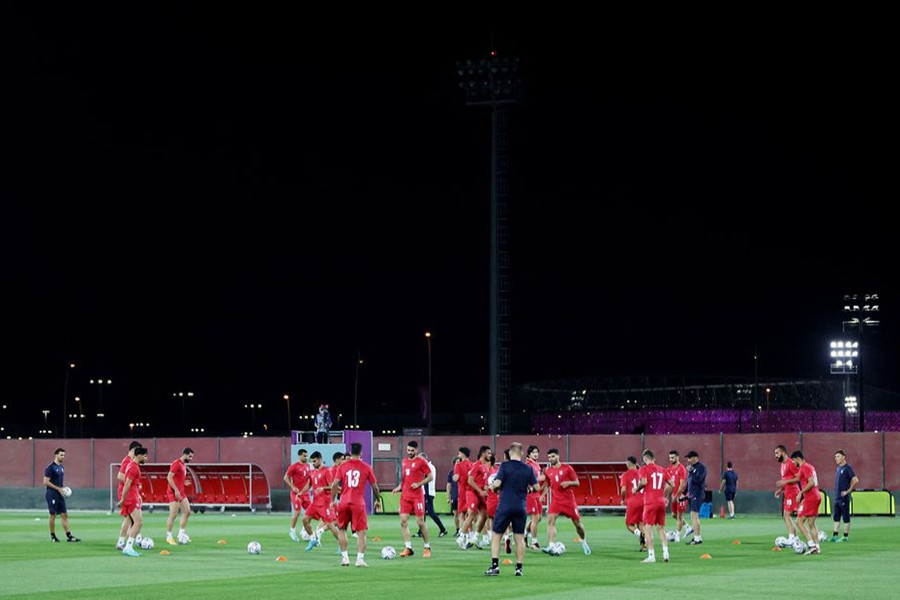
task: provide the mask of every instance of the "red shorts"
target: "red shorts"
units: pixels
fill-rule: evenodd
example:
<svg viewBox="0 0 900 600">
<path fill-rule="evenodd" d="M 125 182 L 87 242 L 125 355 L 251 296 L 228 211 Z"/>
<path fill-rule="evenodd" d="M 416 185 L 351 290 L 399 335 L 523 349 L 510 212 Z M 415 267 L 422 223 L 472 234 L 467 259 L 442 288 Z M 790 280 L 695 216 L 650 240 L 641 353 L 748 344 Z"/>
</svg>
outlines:
<svg viewBox="0 0 900 600">
<path fill-rule="evenodd" d="M 306 511 L 306 516 L 313 520 L 318 520 L 324 523 L 331 523 L 334 519 L 334 514 L 330 504 L 313 503 Z"/>
<path fill-rule="evenodd" d="M 643 514 L 643 503 L 639 497 L 636 501 L 632 502 L 631 500 L 627 501 L 626 506 L 626 516 L 625 521 L 626 525 L 637 525 L 642 522 Z"/>
<path fill-rule="evenodd" d="M 482 495 L 477 492 L 469 490 L 467 494 L 466 510 L 471 511 L 482 511 L 487 509 L 486 500 Z"/>
<path fill-rule="evenodd" d="M 666 505 L 665 503 L 661 503 L 657 504 L 644 504 L 642 518 L 642 522 L 647 525 L 656 525 L 663 526 L 665 525 Z"/>
<path fill-rule="evenodd" d="M 687 500 L 680 502 L 674 497 L 671 502 L 671 507 L 670 509 L 673 516 L 685 513 L 687 509 Z"/>
<path fill-rule="evenodd" d="M 422 496 L 415 498 L 404 497 L 401 495 L 399 507 L 399 514 L 404 514 L 409 515 L 413 514 L 417 517 L 424 517 L 425 513 L 424 502 L 424 496 Z"/>
<path fill-rule="evenodd" d="M 487 507 L 487 516 L 492 519 L 496 516 L 496 512 L 499 504 L 499 496 L 494 493 L 489 493 L 486 503 Z"/>
<path fill-rule="evenodd" d="M 165 495 L 166 497 L 166 502 L 170 503 L 175 502 L 179 502 L 175 498 L 174 492 L 171 487 L 167 487 Z M 184 490 L 179 490 L 180 495 L 182 499 L 185 499 L 186 497 Z"/>
<path fill-rule="evenodd" d="M 821 495 L 811 496 L 808 495 L 803 497 L 802 501 L 797 508 L 799 517 L 815 517 L 818 515 L 821 502 Z"/>
<path fill-rule="evenodd" d="M 787 494 L 783 494 L 783 511 L 797 512 L 798 508 L 797 498 L 799 494 L 795 493 L 791 495 Z M 818 509 L 818 504 L 816 508 Z"/>
<path fill-rule="evenodd" d="M 336 521 L 339 528 L 346 529 L 352 522 L 352 530 L 355 532 L 365 531 L 368 529 L 366 509 L 365 504 L 353 504 L 341 502 L 338 506 L 336 513 Z"/>
<path fill-rule="evenodd" d="M 565 516 L 576 522 L 580 521 L 580 515 L 577 506 L 573 503 L 569 502 L 551 501 L 550 506 L 548 510 L 548 514 L 555 514 Z"/>
<path fill-rule="evenodd" d="M 124 502 L 121 508 L 120 514 L 124 517 L 129 515 L 136 510 L 140 510 L 142 505 L 141 498 L 135 499 L 129 499 Z"/>
<path fill-rule="evenodd" d="M 308 492 L 298 495 L 292 491 L 291 494 L 291 504 L 295 512 L 299 512 L 303 509 L 307 509 L 311 506 L 312 502 L 308 493 Z"/>
<path fill-rule="evenodd" d="M 467 492 L 459 494 L 457 501 L 457 514 L 464 514 L 467 510 Z"/>
<path fill-rule="evenodd" d="M 527 495 L 526 504 L 526 514 L 531 515 L 536 514 L 541 515 L 543 511 L 543 507 L 541 503 L 540 497 L 540 493 L 531 493 Z"/>
</svg>

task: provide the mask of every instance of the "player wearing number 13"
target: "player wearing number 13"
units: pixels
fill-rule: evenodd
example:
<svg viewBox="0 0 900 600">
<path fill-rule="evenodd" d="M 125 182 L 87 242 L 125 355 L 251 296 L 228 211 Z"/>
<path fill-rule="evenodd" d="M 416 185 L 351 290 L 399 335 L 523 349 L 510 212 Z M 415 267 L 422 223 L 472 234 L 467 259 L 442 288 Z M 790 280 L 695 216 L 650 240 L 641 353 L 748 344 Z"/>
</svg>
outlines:
<svg viewBox="0 0 900 600">
<path fill-rule="evenodd" d="M 428 558 L 431 554 L 428 531 L 424 521 L 425 509 L 424 488 L 433 478 L 431 471 L 426 461 L 418 456 L 418 443 L 414 440 L 408 442 L 406 449 L 407 456 L 401 463 L 401 484 L 392 490 L 392 494 L 401 493 L 399 510 L 400 518 L 400 525 L 405 547 L 399 556 L 408 557 L 414 555 L 408 524 L 410 513 L 415 515 L 417 524 L 424 541 L 424 548 L 423 557 Z"/>
<path fill-rule="evenodd" d="M 367 531 L 368 527 L 365 500 L 365 485 L 367 481 L 372 488 L 376 509 L 381 505 L 381 498 L 376 478 L 370 465 L 361 460 L 362 444 L 352 442 L 349 460 L 344 461 L 338 469 L 332 485 L 332 497 L 336 497 L 340 489 L 340 499 L 337 509 L 337 523 L 339 530 L 339 541 L 342 557 L 341 566 L 350 566 L 347 548 L 347 529 L 351 522 L 358 536 L 357 543 L 357 552 L 356 567 L 367 567 L 364 558 L 367 542 Z"/>
</svg>

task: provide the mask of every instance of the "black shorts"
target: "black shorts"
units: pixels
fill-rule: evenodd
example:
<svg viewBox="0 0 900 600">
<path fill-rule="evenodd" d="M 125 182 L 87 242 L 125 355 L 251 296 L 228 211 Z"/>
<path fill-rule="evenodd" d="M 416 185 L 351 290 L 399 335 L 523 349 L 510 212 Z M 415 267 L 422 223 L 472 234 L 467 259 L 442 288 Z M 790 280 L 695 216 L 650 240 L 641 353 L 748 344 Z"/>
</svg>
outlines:
<svg viewBox="0 0 900 600">
<path fill-rule="evenodd" d="M 733 501 L 736 493 L 735 491 L 730 491 L 726 490 L 724 493 L 726 501 Z"/>
<path fill-rule="evenodd" d="M 45 495 L 45 497 L 47 502 L 49 514 L 53 515 L 60 514 L 67 514 L 65 500 L 58 492 L 50 490 Z"/>
<path fill-rule="evenodd" d="M 695 497 L 689 497 L 688 500 L 689 508 L 690 512 L 700 512 L 701 506 L 704 501 L 704 496 L 697 496 Z"/>
<path fill-rule="evenodd" d="M 520 534 L 524 535 L 527 516 L 525 510 L 515 511 L 502 510 L 498 508 L 497 512 L 493 520 L 492 529 L 493 533 L 501 534 L 505 533 L 510 524 L 512 525 L 512 530 L 514 534 Z"/>
<path fill-rule="evenodd" d="M 851 521 L 850 508 L 850 497 L 848 496 L 836 498 L 833 505 L 833 521 L 837 524 L 842 518 L 845 523 L 849 523 Z"/>
</svg>

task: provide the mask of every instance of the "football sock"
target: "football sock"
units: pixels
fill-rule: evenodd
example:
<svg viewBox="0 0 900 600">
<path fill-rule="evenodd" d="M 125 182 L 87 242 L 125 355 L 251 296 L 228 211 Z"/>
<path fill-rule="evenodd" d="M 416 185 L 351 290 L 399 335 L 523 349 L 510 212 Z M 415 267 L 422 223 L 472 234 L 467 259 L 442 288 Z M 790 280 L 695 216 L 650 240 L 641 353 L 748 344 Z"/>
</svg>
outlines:
<svg viewBox="0 0 900 600">
<path fill-rule="evenodd" d="M 133 549 L 134 539 L 136 539 L 132 537 L 128 537 L 126 544 L 126 549 Z"/>
<path fill-rule="evenodd" d="M 167 531 L 166 533 L 167 539 L 171 539 L 173 537 L 172 532 L 173 531 Z"/>
<path fill-rule="evenodd" d="M 411 541 L 409 542 L 404 542 L 406 548 L 411 549 L 412 549 L 412 545 Z"/>
<path fill-rule="evenodd" d="M 491 563 L 491 568 L 494 569 L 499 567 L 499 558 L 492 558 Z"/>
<path fill-rule="evenodd" d="M 180 537 L 186 535 L 186 533 L 185 529 L 179 529 L 179 531 L 178 536 Z"/>
<path fill-rule="evenodd" d="M 655 558 L 655 552 L 653 549 L 649 549 L 648 552 L 648 558 L 652 558 L 651 559 Z"/>
<path fill-rule="evenodd" d="M 516 569 L 517 571 L 521 571 L 523 568 L 523 563 L 519 562 L 520 563 L 516 563 Z"/>
<path fill-rule="evenodd" d="M 117 541 L 117 544 L 121 544 L 124 545 L 125 543 L 125 537 L 122 537 L 120 536 Z"/>
<path fill-rule="evenodd" d="M 430 543 L 425 543 L 424 546 L 425 549 L 430 549 Z"/>
<path fill-rule="evenodd" d="M 348 551 L 342 551 L 341 554 L 342 558 L 345 559 L 349 560 Z"/>
<path fill-rule="evenodd" d="M 363 561 L 364 559 L 364 553 L 359 553 L 358 551 L 357 556 L 357 561 Z"/>
</svg>

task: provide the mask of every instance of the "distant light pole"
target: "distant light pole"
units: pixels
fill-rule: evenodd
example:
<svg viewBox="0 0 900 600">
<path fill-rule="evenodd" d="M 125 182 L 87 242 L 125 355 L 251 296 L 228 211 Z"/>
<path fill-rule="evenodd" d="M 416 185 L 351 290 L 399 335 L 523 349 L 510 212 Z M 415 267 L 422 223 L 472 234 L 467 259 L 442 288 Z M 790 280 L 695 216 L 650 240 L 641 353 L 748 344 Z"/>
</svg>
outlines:
<svg viewBox="0 0 900 600">
<path fill-rule="evenodd" d="M 193 398 L 194 393 L 190 391 L 186 392 L 174 392 L 172 397 L 178 397 L 181 401 L 181 412 L 182 430 L 185 431 L 186 429 L 186 415 L 185 402 L 186 398 Z"/>
<path fill-rule="evenodd" d="M 358 383 L 360 366 L 364 364 L 364 361 L 361 357 L 361 352 L 357 351 L 357 358 L 355 367 L 354 390 L 354 404 L 353 421 L 354 425 L 358 425 L 358 414 L 357 410 L 358 404 Z"/>
<path fill-rule="evenodd" d="M 98 406 L 96 416 L 101 420 L 105 415 L 102 406 L 102 392 L 105 385 L 107 387 L 113 383 L 110 379 L 105 380 L 101 379 L 94 380 L 92 379 L 88 383 L 98 385 L 99 392 L 98 397 Z M 102 429 L 99 426 L 101 422 L 98 421 L 98 430 Z"/>
<path fill-rule="evenodd" d="M 85 415 L 83 411 L 80 397 L 76 396 L 74 399 L 76 403 L 77 409 L 77 413 L 73 416 L 78 419 L 79 429 L 79 438 L 83 438 L 83 426 Z"/>
<path fill-rule="evenodd" d="M 69 379 L 71 369 L 74 369 L 76 365 L 73 363 L 67 363 L 64 382 L 64 398 L 62 416 L 63 434 L 63 438 L 67 438 L 67 399 Z"/>
<path fill-rule="evenodd" d="M 284 394 L 283 397 L 286 403 L 287 411 L 287 421 L 288 427 L 287 432 L 290 437 L 291 433 L 291 415 L 290 402 L 290 398 L 288 394 Z"/>
<path fill-rule="evenodd" d="M 44 417 L 44 429 L 47 433 L 51 433 L 48 429 L 48 416 L 50 411 L 47 409 L 45 409 L 41 411 L 43 413 Z"/>
<path fill-rule="evenodd" d="M 864 331 L 876 329 L 880 324 L 880 303 L 879 294 L 875 293 L 867 294 L 848 294 L 843 297 L 843 312 L 846 318 L 842 323 L 842 328 L 845 333 L 849 330 L 858 332 L 856 344 L 863 339 Z M 858 389 L 858 413 L 859 431 L 865 431 L 865 413 L 862 356 L 858 355 L 856 362 L 856 369 Z"/>
<path fill-rule="evenodd" d="M 433 404 L 432 381 L 432 355 L 431 342 L 432 334 L 426 330 L 425 334 L 427 349 L 428 388 L 428 402 L 426 408 L 426 424 L 428 435 L 431 435 L 432 431 L 432 408 Z"/>
<path fill-rule="evenodd" d="M 255 413 L 256 409 L 262 409 L 262 404 L 260 403 L 257 404 L 252 403 L 243 405 L 245 408 L 249 408 L 251 411 L 251 430 L 255 429 Z"/>
</svg>

